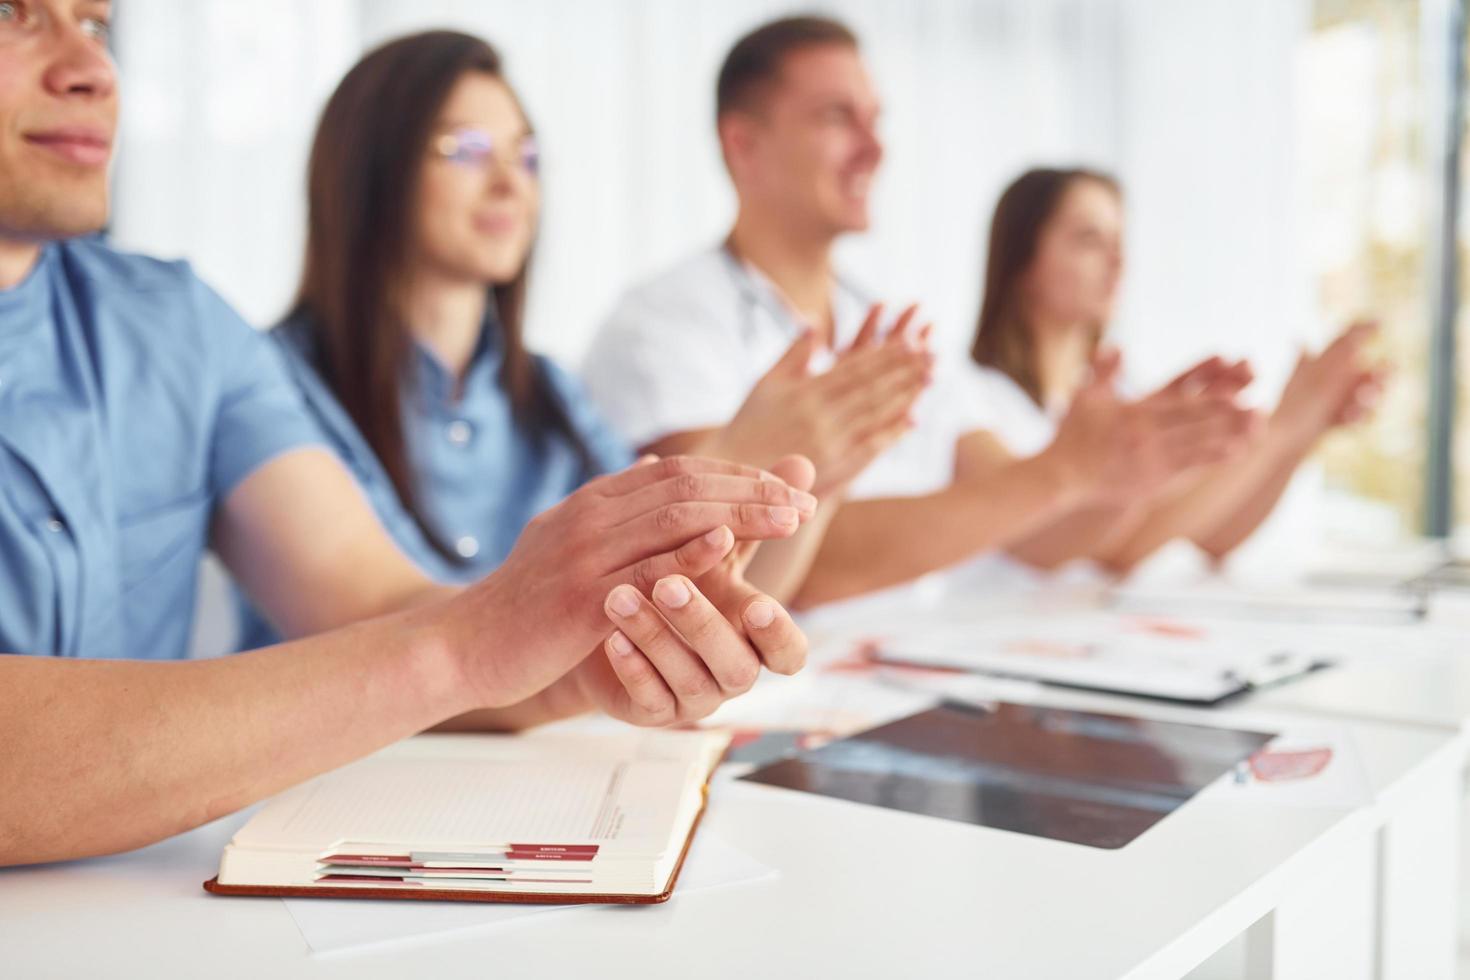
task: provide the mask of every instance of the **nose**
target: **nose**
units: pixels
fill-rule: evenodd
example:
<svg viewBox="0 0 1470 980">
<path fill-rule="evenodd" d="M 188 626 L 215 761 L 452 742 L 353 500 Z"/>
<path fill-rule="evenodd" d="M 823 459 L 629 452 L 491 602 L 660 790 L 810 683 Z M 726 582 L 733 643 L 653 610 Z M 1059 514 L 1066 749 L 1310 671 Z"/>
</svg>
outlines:
<svg viewBox="0 0 1470 980">
<path fill-rule="evenodd" d="M 878 132 L 876 120 L 872 120 L 863 123 L 860 127 L 861 145 L 860 151 L 863 159 L 875 168 L 881 163 L 884 155 L 884 145 Z"/>
<path fill-rule="evenodd" d="M 50 93 L 59 97 L 76 98 L 107 99 L 115 93 L 117 80 L 115 66 L 104 48 L 75 24 L 59 25 L 53 35 L 53 57 L 43 77 L 43 82 Z"/>
</svg>

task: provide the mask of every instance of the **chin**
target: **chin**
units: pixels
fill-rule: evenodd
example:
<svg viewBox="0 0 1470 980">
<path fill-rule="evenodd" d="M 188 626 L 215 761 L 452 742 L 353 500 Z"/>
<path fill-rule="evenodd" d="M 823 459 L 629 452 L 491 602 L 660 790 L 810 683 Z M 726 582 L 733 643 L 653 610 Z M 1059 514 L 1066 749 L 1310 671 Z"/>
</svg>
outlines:
<svg viewBox="0 0 1470 980">
<path fill-rule="evenodd" d="M 63 239 L 81 237 L 98 233 L 105 228 L 109 214 L 107 198 L 105 194 L 93 198 L 69 196 L 59 201 L 36 201 L 23 210 L 18 222 L 6 222 L 15 230 L 32 237 L 44 239 Z"/>
<path fill-rule="evenodd" d="M 492 255 L 494 256 L 479 256 L 471 265 L 474 277 L 490 286 L 502 285 L 514 280 L 524 267 L 524 256 Z"/>
<path fill-rule="evenodd" d="M 867 232 L 870 226 L 870 219 L 866 208 L 860 209 L 848 209 L 840 211 L 830 216 L 829 224 L 835 234 Z"/>
</svg>

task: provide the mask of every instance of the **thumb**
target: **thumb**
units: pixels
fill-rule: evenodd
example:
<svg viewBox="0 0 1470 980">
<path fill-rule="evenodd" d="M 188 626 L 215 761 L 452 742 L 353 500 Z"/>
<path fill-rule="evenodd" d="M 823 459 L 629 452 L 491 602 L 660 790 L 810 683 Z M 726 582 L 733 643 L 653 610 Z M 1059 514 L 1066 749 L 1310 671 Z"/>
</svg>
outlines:
<svg viewBox="0 0 1470 980">
<path fill-rule="evenodd" d="M 1117 379 L 1121 368 L 1122 356 L 1120 351 L 1115 348 L 1106 348 L 1098 351 L 1093 357 L 1091 365 L 1091 378 L 1088 382 L 1089 386 L 1101 386 L 1111 388 Z"/>
<path fill-rule="evenodd" d="M 815 332 L 808 329 L 803 331 L 771 369 L 766 373 L 765 377 L 802 377 L 806 376 L 815 345 Z"/>
<path fill-rule="evenodd" d="M 814 464 L 805 456 L 793 454 L 783 457 L 770 467 L 770 472 L 781 479 L 793 488 L 804 491 L 809 491 L 815 481 L 816 471 Z"/>
</svg>

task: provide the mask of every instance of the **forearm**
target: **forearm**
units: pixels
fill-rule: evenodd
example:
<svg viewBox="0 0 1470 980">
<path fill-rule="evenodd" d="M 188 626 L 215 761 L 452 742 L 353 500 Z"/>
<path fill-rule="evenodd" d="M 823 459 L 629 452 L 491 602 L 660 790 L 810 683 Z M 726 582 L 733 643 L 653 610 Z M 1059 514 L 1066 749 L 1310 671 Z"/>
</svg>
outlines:
<svg viewBox="0 0 1470 980">
<path fill-rule="evenodd" d="M 1265 475 L 1248 491 L 1221 509 L 1225 512 L 1206 523 L 1192 535 L 1198 546 L 1218 560 L 1223 558 L 1247 539 L 1269 516 L 1280 500 L 1297 469 L 1310 452 L 1310 444 L 1280 446 L 1267 458 Z"/>
<path fill-rule="evenodd" d="M 1007 550 L 1012 556 L 1036 568 L 1051 570 L 1076 559 L 1097 559 L 1105 555 L 1109 543 L 1117 540 L 1120 535 L 1131 534 L 1148 514 L 1146 508 L 1138 504 L 1126 505 L 1101 505 L 1083 508 L 1067 515 L 1010 546 Z"/>
<path fill-rule="evenodd" d="M 0 823 L 0 865 L 75 858 L 142 846 L 209 821 L 422 730 L 472 706 L 449 656 L 423 617 L 411 614 L 358 625 L 310 639 L 212 661 L 157 663 L 0 656 Z"/>
<path fill-rule="evenodd" d="M 823 501 L 814 515 L 798 532 L 789 539 L 764 543 L 752 558 L 745 575 L 746 579 L 767 594 L 783 604 L 787 604 L 796 599 L 816 562 L 830 528 L 843 504 L 840 499 L 829 497 Z"/>
<path fill-rule="evenodd" d="M 1162 546 L 1175 538 L 1190 540 L 1216 559 L 1221 559 L 1252 534 L 1271 512 L 1308 449 L 1302 441 L 1268 428 L 1240 459 L 1212 466 L 1190 479 L 1184 488 L 1161 497 L 1136 529 L 1112 543 L 1099 558 L 1120 572 L 1133 568 Z"/>
<path fill-rule="evenodd" d="M 1044 453 L 957 482 L 939 493 L 918 497 L 850 501 L 844 504 L 834 519 L 812 569 L 797 598 L 797 606 L 810 606 L 896 585 L 994 549 L 1003 548 L 1068 513 L 1084 500 L 1082 491 L 1050 454 Z"/>
</svg>

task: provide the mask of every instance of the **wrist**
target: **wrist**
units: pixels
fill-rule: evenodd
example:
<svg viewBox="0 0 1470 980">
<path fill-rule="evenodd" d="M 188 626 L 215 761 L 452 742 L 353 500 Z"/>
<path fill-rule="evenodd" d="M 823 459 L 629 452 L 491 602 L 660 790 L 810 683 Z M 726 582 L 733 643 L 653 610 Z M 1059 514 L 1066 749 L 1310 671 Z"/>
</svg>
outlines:
<svg viewBox="0 0 1470 980">
<path fill-rule="evenodd" d="M 1044 495 L 1058 510 L 1069 510 L 1085 504 L 1101 493 L 1103 488 L 1093 468 L 1085 466 L 1063 446 L 1058 446 L 1055 442 L 1029 461 L 1035 467 L 1038 481 Z"/>
<path fill-rule="evenodd" d="M 437 720 L 443 720 L 486 705 L 468 673 L 466 659 L 460 655 L 451 639 L 451 632 L 444 627 L 443 603 L 437 607 L 416 609 L 404 617 L 400 661 L 402 665 L 404 690 L 412 692 L 431 709 Z"/>
<path fill-rule="evenodd" d="M 1325 431 L 1325 427 L 1310 423 L 1295 422 L 1277 412 L 1268 418 L 1262 438 L 1267 451 L 1286 457 L 1302 458 L 1308 455 Z"/>
<path fill-rule="evenodd" d="M 413 657 L 435 697 L 458 705 L 460 710 L 503 707 L 521 699 L 510 680 L 502 675 L 500 659 L 491 649 L 486 637 L 506 638 L 508 618 L 495 616 L 494 610 L 503 606 L 498 600 L 497 571 L 471 586 L 454 590 L 441 601 L 412 610 L 408 615 L 409 642 Z"/>
</svg>

